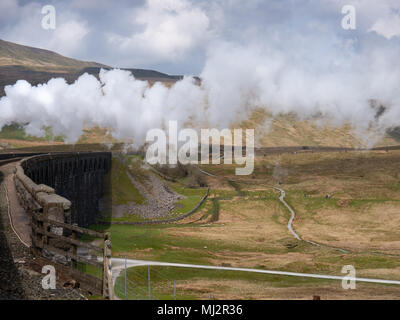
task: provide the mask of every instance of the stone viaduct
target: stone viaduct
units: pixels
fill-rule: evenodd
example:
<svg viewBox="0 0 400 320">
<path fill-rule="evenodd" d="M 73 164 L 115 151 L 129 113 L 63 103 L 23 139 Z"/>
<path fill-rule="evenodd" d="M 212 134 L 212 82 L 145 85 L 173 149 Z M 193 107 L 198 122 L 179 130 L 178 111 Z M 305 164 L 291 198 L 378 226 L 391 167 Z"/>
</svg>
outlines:
<svg viewBox="0 0 400 320">
<path fill-rule="evenodd" d="M 68 153 L 48 154 L 30 157 L 20 163 L 27 177 L 37 184 L 43 184 L 54 189 L 55 193 L 71 201 L 71 218 L 70 223 L 77 224 L 81 227 L 87 227 L 95 222 L 95 219 L 99 212 L 99 202 L 103 194 L 103 189 L 109 186 L 105 180 L 106 174 L 110 169 L 111 163 L 111 153 L 103 152 L 95 152 L 91 153 Z"/>
<path fill-rule="evenodd" d="M 111 204 L 111 189 L 106 200 L 102 199 L 104 192 L 110 187 L 111 152 L 71 152 L 69 153 L 23 154 L 0 154 L 0 165 L 19 160 L 15 166 L 13 177 L 15 193 L 25 214 L 29 218 L 31 230 L 22 233 L 29 232 L 31 241 L 30 248 L 35 255 L 53 261 L 57 270 L 74 278 L 93 292 L 102 293 L 104 297 L 113 298 L 112 285 L 111 260 L 111 245 L 109 234 L 86 229 L 101 216 L 101 206 L 105 212 Z M 100 269 L 102 277 L 95 277 L 90 275 L 79 269 L 79 263 L 90 264 Z M 82 234 L 104 239 L 104 248 L 80 240 Z M 85 249 L 86 254 L 79 254 L 79 249 Z M 97 260 L 98 256 L 103 256 L 103 263 Z"/>
</svg>

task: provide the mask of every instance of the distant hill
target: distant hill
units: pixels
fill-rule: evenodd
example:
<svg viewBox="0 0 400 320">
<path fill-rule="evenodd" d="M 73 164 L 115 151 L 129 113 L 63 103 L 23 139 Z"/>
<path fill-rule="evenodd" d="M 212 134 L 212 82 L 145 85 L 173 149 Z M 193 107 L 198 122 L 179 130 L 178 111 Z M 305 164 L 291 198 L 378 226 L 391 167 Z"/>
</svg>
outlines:
<svg viewBox="0 0 400 320">
<path fill-rule="evenodd" d="M 75 70 L 79 70 L 88 67 L 107 67 L 107 66 L 99 63 L 82 61 L 69 58 L 48 50 L 21 45 L 0 39 L 0 66 L 23 66 L 31 70 L 49 72 L 59 72 Z"/>
<path fill-rule="evenodd" d="M 55 77 L 64 77 L 68 83 L 72 83 L 81 75 L 86 72 L 97 77 L 101 68 L 109 70 L 111 67 L 100 63 L 83 61 L 72 59 L 51 51 L 22 45 L 6 41 L 0 39 L 0 97 L 4 95 L 4 86 L 13 84 L 18 80 L 23 79 L 28 81 L 33 85 L 46 82 Z M 139 69 L 123 69 L 131 71 L 135 78 L 152 82 L 158 81 L 167 82 L 174 82 L 184 77 L 177 75 L 170 75 L 153 70 Z"/>
<path fill-rule="evenodd" d="M 145 69 L 123 68 L 120 69 L 125 70 L 126 70 L 131 72 L 135 78 L 143 80 L 156 81 L 170 82 L 174 82 L 182 79 L 184 77 L 180 75 L 170 75 L 153 70 Z M 81 70 L 81 73 L 86 73 L 84 72 L 97 76 L 99 73 L 101 68 L 99 67 L 88 67 Z M 108 67 L 103 67 L 102 69 L 110 70 L 112 68 Z"/>
</svg>

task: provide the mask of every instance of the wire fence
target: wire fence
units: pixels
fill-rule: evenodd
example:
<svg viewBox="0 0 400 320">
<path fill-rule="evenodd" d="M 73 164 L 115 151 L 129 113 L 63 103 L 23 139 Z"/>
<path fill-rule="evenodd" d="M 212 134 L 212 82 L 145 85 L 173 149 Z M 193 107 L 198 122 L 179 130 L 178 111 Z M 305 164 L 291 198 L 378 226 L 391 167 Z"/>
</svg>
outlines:
<svg viewBox="0 0 400 320">
<path fill-rule="evenodd" d="M 194 268 L 185 268 L 170 266 L 138 266 L 136 267 L 131 267 L 126 270 L 122 269 L 115 283 L 115 293 L 118 299 L 137 300 L 172 300 L 205 299 L 215 300 L 222 297 L 226 294 L 240 297 L 244 296 L 252 297 L 257 295 L 262 288 L 264 281 L 268 281 L 272 285 L 280 286 L 282 281 L 281 276 L 224 270 L 206 270 Z M 232 281 L 237 282 L 238 287 L 232 287 Z"/>
<path fill-rule="evenodd" d="M 129 276 L 125 277 L 125 270 L 122 271 L 116 280 L 114 290 L 116 295 L 119 299 L 136 300 L 171 300 L 176 298 L 175 292 L 175 281 L 171 280 L 161 272 L 153 269 L 149 265 L 148 267 L 139 269 L 135 268 L 129 268 Z"/>
</svg>

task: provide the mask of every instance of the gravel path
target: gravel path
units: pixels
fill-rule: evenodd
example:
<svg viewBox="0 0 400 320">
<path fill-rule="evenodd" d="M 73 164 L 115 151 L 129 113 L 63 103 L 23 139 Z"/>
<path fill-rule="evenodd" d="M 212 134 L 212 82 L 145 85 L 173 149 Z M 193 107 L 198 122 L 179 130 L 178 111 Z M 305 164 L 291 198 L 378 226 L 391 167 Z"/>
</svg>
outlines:
<svg viewBox="0 0 400 320">
<path fill-rule="evenodd" d="M 145 199 L 145 203 L 141 204 L 129 203 L 130 204 L 116 206 L 113 211 L 113 217 L 121 217 L 125 214 L 134 215 L 138 215 L 142 218 L 146 219 L 150 219 L 164 217 L 168 217 L 175 207 L 175 202 L 183 198 L 183 196 L 173 191 L 166 185 L 153 173 L 149 172 L 148 180 L 142 182 L 135 178 L 128 172 L 126 173 L 135 187 Z"/>
<path fill-rule="evenodd" d="M 291 217 L 288 222 L 287 227 L 288 225 L 288 230 L 292 233 L 295 238 L 299 240 L 302 240 L 300 236 L 295 232 L 292 226 L 294 218 L 295 218 L 295 214 L 294 210 L 290 207 L 284 199 L 285 197 L 285 192 L 283 189 L 273 186 L 271 187 L 279 191 L 280 191 L 280 195 L 279 199 L 286 207 L 290 212 L 291 213 Z M 316 244 L 312 242 L 311 242 L 309 243 Z"/>
<path fill-rule="evenodd" d="M 334 247 L 327 245 L 320 244 L 310 240 L 306 240 L 300 237 L 293 228 L 293 221 L 295 217 L 295 213 L 294 211 L 284 199 L 286 194 L 284 190 L 275 186 L 271 187 L 281 192 L 279 199 L 287 208 L 290 212 L 291 213 L 291 217 L 288 222 L 288 230 L 292 233 L 295 238 L 301 241 L 304 241 L 315 246 L 322 246 L 337 250 L 343 253 L 349 253 L 349 251 L 341 248 Z"/>
<path fill-rule="evenodd" d="M 344 253 L 349 253 L 349 251 L 344 249 L 320 244 L 310 240 L 306 240 L 300 237 L 300 236 L 293 228 L 293 222 L 295 218 L 295 212 L 290 206 L 284 199 L 286 195 L 285 191 L 284 190 L 280 188 L 275 186 L 271 186 L 272 188 L 277 190 L 280 191 L 280 195 L 279 199 L 289 211 L 291 214 L 291 216 L 288 222 L 287 226 L 289 231 L 297 240 L 306 242 L 312 245 L 317 246 L 323 246 L 328 247 L 332 249 L 337 250 Z M 198 167 L 198 168 L 202 173 L 213 177 L 218 177 L 206 171 L 205 171 Z"/>
</svg>

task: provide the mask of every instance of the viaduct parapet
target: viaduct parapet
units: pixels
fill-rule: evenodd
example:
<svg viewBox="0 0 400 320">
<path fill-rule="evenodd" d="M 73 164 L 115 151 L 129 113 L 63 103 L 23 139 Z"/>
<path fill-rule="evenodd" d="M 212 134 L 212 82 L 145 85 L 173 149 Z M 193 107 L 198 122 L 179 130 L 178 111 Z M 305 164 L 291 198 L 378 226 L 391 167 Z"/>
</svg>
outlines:
<svg viewBox="0 0 400 320">
<path fill-rule="evenodd" d="M 16 165 L 14 179 L 16 193 L 21 204 L 30 219 L 31 233 L 31 251 L 41 259 L 48 261 L 54 266 L 58 273 L 66 275 L 78 281 L 82 288 L 101 294 L 106 298 L 113 299 L 113 291 L 111 266 L 111 242 L 109 233 L 98 232 L 86 228 L 95 222 L 99 214 L 99 202 L 102 197 L 105 187 L 110 187 L 106 178 L 111 166 L 111 153 L 103 152 L 89 152 L 85 153 L 65 153 L 33 155 L 29 157 L 25 155 L 18 155 L 0 160 L 6 163 L 14 158 L 21 159 Z M 103 239 L 103 247 L 80 240 L 81 234 Z M 87 264 L 96 267 L 96 276 L 89 274 L 85 272 Z M 97 260 L 102 256 L 102 261 Z"/>
<path fill-rule="evenodd" d="M 47 154 L 29 157 L 25 159 L 20 163 L 25 175 L 31 179 L 35 184 L 48 186 L 54 189 L 56 194 L 67 199 L 71 202 L 70 215 L 70 219 L 69 223 L 76 224 L 81 227 L 86 227 L 94 223 L 99 211 L 99 202 L 102 196 L 105 185 L 105 175 L 110 170 L 111 162 L 111 153 L 105 152 L 95 152 L 91 153 L 73 153 Z"/>
</svg>

